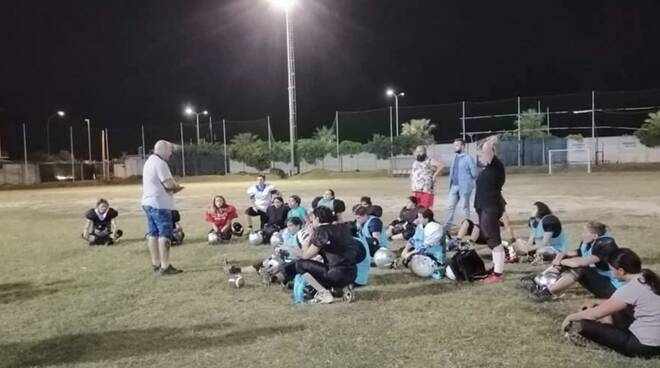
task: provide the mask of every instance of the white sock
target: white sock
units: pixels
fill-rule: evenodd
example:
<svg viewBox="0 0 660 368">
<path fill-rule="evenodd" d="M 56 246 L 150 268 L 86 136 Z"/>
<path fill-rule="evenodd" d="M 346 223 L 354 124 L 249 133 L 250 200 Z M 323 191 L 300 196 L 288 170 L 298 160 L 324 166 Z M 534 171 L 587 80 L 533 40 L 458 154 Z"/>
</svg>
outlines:
<svg viewBox="0 0 660 368">
<path fill-rule="evenodd" d="M 497 274 L 502 274 L 504 269 L 505 258 L 505 254 L 504 249 L 502 245 L 499 245 L 492 250 L 492 256 L 494 268 L 494 272 Z"/>
</svg>

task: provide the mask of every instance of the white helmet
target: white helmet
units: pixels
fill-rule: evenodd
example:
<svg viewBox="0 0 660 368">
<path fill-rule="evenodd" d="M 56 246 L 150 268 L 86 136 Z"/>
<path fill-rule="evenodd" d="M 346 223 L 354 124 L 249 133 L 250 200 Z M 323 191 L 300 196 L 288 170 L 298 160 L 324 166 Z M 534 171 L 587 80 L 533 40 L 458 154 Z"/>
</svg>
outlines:
<svg viewBox="0 0 660 368">
<path fill-rule="evenodd" d="M 449 264 L 446 268 L 446 270 L 445 275 L 451 280 L 456 280 L 456 276 L 453 271 L 450 265 Z"/>
<path fill-rule="evenodd" d="M 270 275 L 274 275 L 283 269 L 285 263 L 281 257 L 274 255 L 270 257 L 263 261 L 262 266 L 263 266 L 263 270 Z"/>
<path fill-rule="evenodd" d="M 208 243 L 211 245 L 216 244 L 219 242 L 219 238 L 216 232 L 213 231 L 208 233 Z"/>
<path fill-rule="evenodd" d="M 272 234 L 270 240 L 270 245 L 273 247 L 277 247 L 283 244 L 283 240 L 282 236 L 279 231 L 278 233 L 277 231 L 273 233 Z"/>
<path fill-rule="evenodd" d="M 537 285 L 545 287 L 549 287 L 556 283 L 559 279 L 560 277 L 559 273 L 555 272 L 546 272 L 538 275 L 534 278 L 534 281 Z"/>
<path fill-rule="evenodd" d="M 412 258 L 409 263 L 409 267 L 413 273 L 420 277 L 425 278 L 430 277 L 437 269 L 437 265 L 435 261 L 431 258 L 425 255 L 421 255 L 415 254 Z"/>
<path fill-rule="evenodd" d="M 248 243 L 252 245 L 259 245 L 263 243 L 263 237 L 261 233 L 262 232 L 252 232 L 254 233 L 250 233 L 248 239 Z"/>
<path fill-rule="evenodd" d="M 387 268 L 391 266 L 395 260 L 394 253 L 389 249 L 384 247 L 380 247 L 375 253 L 373 257 L 373 261 L 377 267 L 382 268 Z"/>
</svg>

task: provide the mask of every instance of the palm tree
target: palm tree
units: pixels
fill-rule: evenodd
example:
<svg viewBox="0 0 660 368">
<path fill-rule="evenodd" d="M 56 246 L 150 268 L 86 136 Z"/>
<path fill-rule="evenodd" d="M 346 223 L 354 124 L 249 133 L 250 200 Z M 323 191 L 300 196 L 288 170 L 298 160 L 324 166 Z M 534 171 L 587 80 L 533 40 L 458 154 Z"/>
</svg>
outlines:
<svg viewBox="0 0 660 368">
<path fill-rule="evenodd" d="M 240 133 L 236 135 L 231 139 L 231 145 L 239 146 L 248 145 L 260 140 L 258 136 L 251 133 Z"/>
<path fill-rule="evenodd" d="M 403 123 L 402 126 L 401 135 L 419 138 L 421 139 L 431 137 L 432 135 L 432 131 L 437 127 L 433 124 L 430 124 L 431 119 L 412 119 L 407 123 Z"/>
<path fill-rule="evenodd" d="M 336 137 L 335 138 L 334 130 L 330 127 L 326 127 L 325 125 L 318 128 L 316 129 L 313 135 L 313 138 L 319 140 L 326 142 L 334 142 Z"/>
<path fill-rule="evenodd" d="M 639 138 L 641 143 L 648 147 L 653 147 L 660 146 L 660 110 L 654 113 L 649 113 L 643 124 L 640 129 L 635 132 L 635 135 Z"/>
</svg>

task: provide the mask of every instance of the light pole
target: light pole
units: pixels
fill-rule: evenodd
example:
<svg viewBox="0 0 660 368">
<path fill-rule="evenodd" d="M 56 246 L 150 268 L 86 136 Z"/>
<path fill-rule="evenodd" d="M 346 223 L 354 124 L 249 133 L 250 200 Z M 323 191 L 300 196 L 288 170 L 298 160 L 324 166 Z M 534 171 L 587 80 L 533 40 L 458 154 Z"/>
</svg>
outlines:
<svg viewBox="0 0 660 368">
<path fill-rule="evenodd" d="M 402 92 L 397 92 L 392 89 L 388 89 L 385 94 L 389 97 L 393 96 L 395 100 L 395 116 L 396 132 L 396 136 L 399 136 L 399 114 L 398 101 L 398 97 L 404 97 L 406 93 Z"/>
<path fill-rule="evenodd" d="M 64 111 L 60 110 L 57 111 L 57 112 L 50 116 L 47 120 L 46 128 L 47 138 L 47 152 L 49 156 L 51 152 L 50 141 L 50 123 L 51 119 L 57 116 L 61 118 L 65 116 L 66 115 Z"/>
<path fill-rule="evenodd" d="M 185 108 L 185 114 L 189 116 L 195 115 L 196 119 L 196 137 L 197 145 L 201 144 L 200 143 L 200 138 L 199 119 L 199 115 L 209 115 L 209 111 L 205 110 L 201 112 L 197 112 L 191 107 L 189 106 Z"/>
<path fill-rule="evenodd" d="M 286 34 L 287 43 L 288 89 L 289 117 L 290 149 L 290 159 L 291 163 L 289 175 L 293 174 L 293 168 L 295 164 L 295 154 L 296 128 L 296 94 L 295 71 L 295 61 L 294 46 L 293 31 L 290 19 L 290 13 L 295 2 L 295 0 L 271 0 L 271 2 L 280 8 L 285 12 Z"/>
<path fill-rule="evenodd" d="M 90 119 L 86 118 L 84 120 L 87 126 L 87 130 L 88 146 L 88 155 L 90 163 L 92 162 L 92 158 L 91 141 L 91 134 Z"/>
</svg>

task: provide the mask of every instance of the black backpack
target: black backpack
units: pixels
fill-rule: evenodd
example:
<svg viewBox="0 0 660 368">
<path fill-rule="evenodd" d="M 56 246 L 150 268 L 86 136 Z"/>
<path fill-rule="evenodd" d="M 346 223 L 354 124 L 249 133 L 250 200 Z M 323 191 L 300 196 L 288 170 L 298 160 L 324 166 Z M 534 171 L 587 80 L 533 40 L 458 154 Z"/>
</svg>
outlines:
<svg viewBox="0 0 660 368">
<path fill-rule="evenodd" d="M 459 249 L 455 255 L 450 259 L 449 266 L 456 277 L 456 281 L 467 281 L 472 282 L 476 279 L 484 278 L 487 275 L 483 261 L 474 249 Z"/>
</svg>

